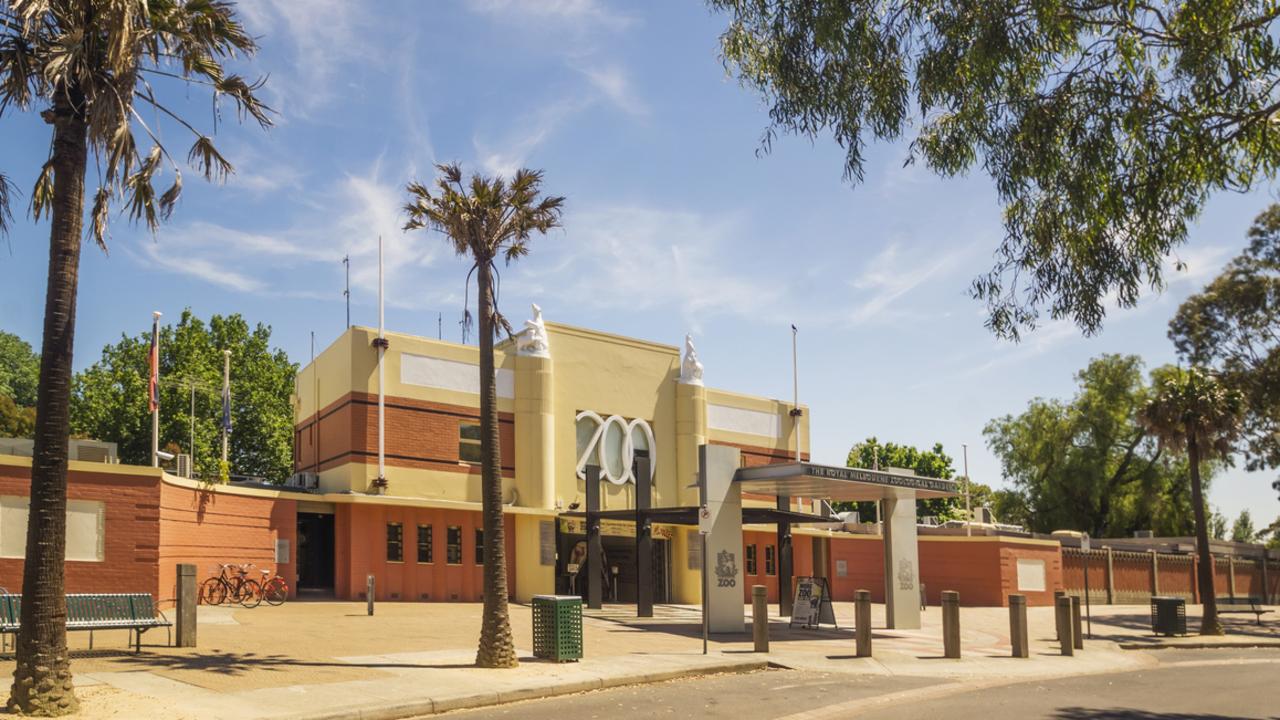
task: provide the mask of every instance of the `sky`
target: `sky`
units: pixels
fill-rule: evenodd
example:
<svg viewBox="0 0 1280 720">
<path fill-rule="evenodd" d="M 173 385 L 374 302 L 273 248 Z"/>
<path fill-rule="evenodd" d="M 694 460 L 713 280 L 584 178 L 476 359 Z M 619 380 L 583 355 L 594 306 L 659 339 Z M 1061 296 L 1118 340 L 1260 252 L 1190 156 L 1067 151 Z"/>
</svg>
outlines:
<svg viewBox="0 0 1280 720">
<path fill-rule="evenodd" d="M 982 429 L 990 419 L 1023 410 L 1033 397 L 1071 397 L 1075 373 L 1100 353 L 1138 353 L 1150 368 L 1176 359 L 1165 332 L 1173 311 L 1245 247 L 1245 230 L 1273 198 L 1271 189 L 1214 197 L 1170 267 L 1167 286 L 1130 309 L 1110 309 L 1102 333 L 1086 338 L 1069 322 L 1048 321 L 1017 344 L 997 339 L 984 328 L 984 306 L 967 295 L 971 279 L 989 269 L 1002 234 L 1000 209 L 988 178 L 979 171 L 946 181 L 905 163 L 905 145 L 873 145 L 860 186 L 842 180 L 843 151 L 827 138 L 779 137 L 768 154 L 757 152 L 769 119 L 762 99 L 728 75 L 718 55 L 718 38 L 728 21 L 697 2 L 612 3 L 605 0 L 464 0 L 434 3 L 259 0 L 238 5 L 262 52 L 237 68 L 248 76 L 268 75 L 263 97 L 279 114 L 268 132 L 224 112 L 213 136 L 237 171 L 224 185 L 205 183 L 193 169 L 185 173 L 185 194 L 171 220 L 154 235 L 115 217 L 106 255 L 89 243 L 82 254 L 75 362 L 82 369 L 122 335 L 147 331 L 153 309 L 173 320 L 188 306 L 200 316 L 236 312 L 272 327 L 274 342 L 305 364 L 313 331 L 320 350 L 345 328 L 343 256 L 350 256 L 352 322 L 376 326 L 377 237 L 386 242 L 389 329 L 459 341 L 466 265 L 437 234 L 402 232 L 406 182 L 434 178 L 434 163 L 458 161 L 466 171 L 508 174 L 522 166 L 544 169 L 546 191 L 567 197 L 563 229 L 534 240 L 530 257 L 502 270 L 501 307 L 517 326 L 536 301 L 548 319 L 678 345 L 692 332 L 710 386 L 782 398 L 792 396 L 791 323 L 799 327 L 799 393 L 811 410 L 814 460 L 842 465 L 851 444 L 870 436 L 926 447 L 940 441 L 961 470 L 964 444 L 973 480 L 1001 487 L 1000 464 L 985 446 Z M 49 227 L 20 218 L 0 256 L 0 327 L 40 345 Z M 49 130 L 37 116 L 7 114 L 0 123 L 0 165 L 23 190 L 20 211 L 48 150 Z M 1271 474 L 1233 469 L 1215 479 L 1209 499 L 1230 519 L 1247 507 L 1261 526 L 1280 514 Z M 205 93 L 170 86 L 166 99 L 207 133 L 215 129 Z M 165 141 L 183 150 L 189 142 L 181 128 L 150 116 Z"/>
</svg>

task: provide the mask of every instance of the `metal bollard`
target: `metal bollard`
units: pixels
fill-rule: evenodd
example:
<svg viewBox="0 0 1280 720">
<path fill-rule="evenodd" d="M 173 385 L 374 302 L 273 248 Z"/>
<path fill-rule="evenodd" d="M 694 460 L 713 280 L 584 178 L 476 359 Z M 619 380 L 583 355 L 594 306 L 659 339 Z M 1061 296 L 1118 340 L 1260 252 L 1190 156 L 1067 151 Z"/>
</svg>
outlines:
<svg viewBox="0 0 1280 720">
<path fill-rule="evenodd" d="M 367 614 L 370 616 L 374 615 L 375 591 L 375 576 L 372 574 L 367 574 L 367 587 L 366 591 L 367 603 Z"/>
<path fill-rule="evenodd" d="M 1057 635 L 1061 650 L 1061 655 L 1070 656 L 1074 654 L 1074 645 L 1072 640 L 1071 617 L 1071 602 L 1070 598 L 1063 596 L 1055 599 L 1055 615 Z"/>
<path fill-rule="evenodd" d="M 855 623 L 856 653 L 857 657 L 872 657 L 871 606 L 871 596 L 868 590 L 856 590 L 855 595 Z"/>
<path fill-rule="evenodd" d="M 197 647 L 197 608 L 198 594 L 196 578 L 196 564 L 179 563 L 176 568 L 177 584 L 177 603 L 175 631 L 175 646 L 180 647 Z"/>
<path fill-rule="evenodd" d="M 959 593 L 955 591 L 942 591 L 941 596 L 941 602 L 943 626 L 944 654 L 946 658 L 956 659 L 960 658 L 960 632 L 959 609 Z"/>
<path fill-rule="evenodd" d="M 752 585 L 752 607 L 754 651 L 760 653 L 769 653 L 768 607 L 767 602 L 767 588 L 762 585 Z"/>
<path fill-rule="evenodd" d="M 1010 635 L 1012 647 L 1012 658 L 1029 658 L 1029 639 L 1027 613 L 1027 599 L 1025 595 L 1019 594 L 1010 594 L 1009 599 Z"/>
<path fill-rule="evenodd" d="M 1084 649 L 1083 639 L 1080 597 L 1074 595 L 1070 597 L 1071 603 L 1071 618 L 1072 640 L 1074 649 Z"/>
</svg>

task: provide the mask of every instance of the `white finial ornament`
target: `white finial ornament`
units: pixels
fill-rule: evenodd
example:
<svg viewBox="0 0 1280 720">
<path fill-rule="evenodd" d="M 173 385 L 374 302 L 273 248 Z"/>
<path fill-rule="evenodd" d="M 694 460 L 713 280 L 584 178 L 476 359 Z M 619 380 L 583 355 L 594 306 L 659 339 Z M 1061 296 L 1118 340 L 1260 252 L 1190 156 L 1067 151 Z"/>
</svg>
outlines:
<svg viewBox="0 0 1280 720">
<path fill-rule="evenodd" d="M 684 356 L 681 364 L 680 383 L 690 385 L 703 386 L 703 366 L 698 359 L 691 335 L 687 334 L 685 340 Z"/>
<path fill-rule="evenodd" d="M 534 317 L 524 322 L 524 329 L 515 337 L 517 354 L 526 356 L 543 357 L 549 357 L 549 343 L 546 328 L 543 320 L 541 308 L 535 303 L 531 305 Z"/>
</svg>

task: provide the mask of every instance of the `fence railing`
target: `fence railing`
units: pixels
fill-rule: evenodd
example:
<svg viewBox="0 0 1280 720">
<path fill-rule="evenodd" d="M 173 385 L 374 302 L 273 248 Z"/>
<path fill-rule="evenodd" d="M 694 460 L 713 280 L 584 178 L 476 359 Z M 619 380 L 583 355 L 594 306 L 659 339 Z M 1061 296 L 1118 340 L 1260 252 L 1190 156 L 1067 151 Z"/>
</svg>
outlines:
<svg viewBox="0 0 1280 720">
<path fill-rule="evenodd" d="M 1192 603 L 1200 602 L 1196 576 L 1199 561 L 1195 555 L 1124 551 L 1100 548 L 1086 552 L 1075 548 L 1062 548 L 1064 589 L 1070 594 L 1084 596 L 1087 583 L 1089 601 L 1101 604 L 1144 604 L 1154 595 L 1181 597 Z M 1275 604 L 1280 598 L 1280 562 L 1228 556 L 1215 558 L 1214 591 L 1217 597 L 1246 598 L 1262 598 L 1265 604 Z"/>
</svg>

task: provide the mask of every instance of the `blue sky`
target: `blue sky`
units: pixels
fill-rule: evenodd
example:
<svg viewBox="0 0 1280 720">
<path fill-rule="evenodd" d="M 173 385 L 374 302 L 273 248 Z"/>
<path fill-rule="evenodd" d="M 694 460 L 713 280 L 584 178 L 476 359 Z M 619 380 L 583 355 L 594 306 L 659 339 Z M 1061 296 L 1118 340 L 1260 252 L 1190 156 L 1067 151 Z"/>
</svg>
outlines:
<svg viewBox="0 0 1280 720">
<path fill-rule="evenodd" d="M 502 308 L 516 322 L 538 301 L 549 319 L 677 344 L 692 331 L 711 386 L 782 397 L 791 395 L 790 323 L 800 326 L 801 399 L 812 407 L 814 458 L 841 465 L 851 443 L 868 436 L 921 445 L 942 442 L 959 463 L 964 442 L 974 480 L 1000 485 L 998 462 L 986 449 L 980 430 L 993 417 L 1021 410 L 1034 396 L 1066 397 L 1074 391 L 1073 373 L 1101 352 L 1140 353 L 1151 367 L 1174 359 L 1165 326 L 1176 306 L 1242 249 L 1250 220 L 1271 200 L 1268 191 L 1215 197 L 1178 256 L 1188 267 L 1132 310 L 1112 310 L 1102 334 L 1087 339 L 1066 322 L 1048 322 L 1017 345 L 995 339 L 983 328 L 984 308 L 966 295 L 970 279 L 988 268 L 1001 234 L 1000 211 L 985 175 L 946 181 L 904 164 L 904 146 L 878 145 L 869 152 L 866 182 L 855 188 L 841 180 L 842 151 L 829 141 L 781 137 L 767 157 L 756 154 L 768 118 L 762 100 L 727 76 L 716 50 L 725 21 L 697 2 L 609 3 L 604 0 L 479 0 L 448 2 L 242 2 L 241 10 L 263 48 L 248 74 L 270 73 L 265 97 L 282 115 L 268 133 L 224 117 L 216 138 L 238 172 L 225 186 L 208 185 L 188 170 L 184 198 L 170 223 L 154 236 L 115 220 L 109 256 L 87 245 L 82 258 L 76 367 L 91 364 L 104 344 L 147 328 L 153 308 L 173 318 L 187 305 L 201 315 L 236 312 L 273 326 L 275 339 L 296 360 L 305 362 L 312 330 L 321 348 L 344 328 L 342 256 L 352 256 L 353 322 L 376 324 L 376 237 L 387 238 L 389 328 L 433 336 L 442 313 L 445 338 L 458 339 L 465 267 L 436 235 L 401 233 L 405 181 L 431 178 L 433 162 L 459 160 L 467 170 L 508 173 L 521 165 L 545 169 L 547 191 L 567 196 L 565 228 L 535 242 L 532 256 L 503 272 Z M 23 219 L 1 252 L 0 326 L 39 345 L 49 228 Z M 46 154 L 49 129 L 35 117 L 5 116 L 0 164 L 26 192 Z M 1280 514 L 1270 475 L 1234 470 L 1216 479 L 1210 500 L 1230 518 L 1248 506 L 1260 525 Z M 208 129 L 206 97 L 178 91 L 172 101 Z M 186 140 L 171 125 L 164 137 L 181 148 Z"/>
</svg>

